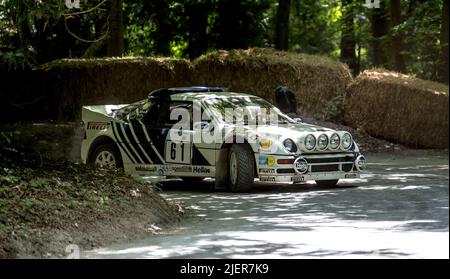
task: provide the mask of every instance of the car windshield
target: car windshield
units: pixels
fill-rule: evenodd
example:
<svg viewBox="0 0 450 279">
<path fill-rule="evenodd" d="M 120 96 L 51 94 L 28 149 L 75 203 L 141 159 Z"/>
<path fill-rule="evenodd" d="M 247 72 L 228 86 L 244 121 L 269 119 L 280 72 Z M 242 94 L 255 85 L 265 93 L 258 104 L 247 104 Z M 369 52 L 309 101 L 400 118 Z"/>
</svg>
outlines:
<svg viewBox="0 0 450 279">
<path fill-rule="evenodd" d="M 238 124 L 249 125 L 256 124 L 260 125 L 265 124 L 282 124 L 295 123 L 295 121 L 283 113 L 277 108 L 265 100 L 257 97 L 249 96 L 242 96 L 230 97 L 215 97 L 204 100 L 205 105 L 213 117 L 228 124 Z"/>
<path fill-rule="evenodd" d="M 129 105 L 113 111 L 113 116 L 118 118 L 121 119 L 133 119 L 138 118 L 138 119 L 142 118 L 142 117 L 151 105 L 151 103 L 146 99 L 133 103 Z"/>
</svg>

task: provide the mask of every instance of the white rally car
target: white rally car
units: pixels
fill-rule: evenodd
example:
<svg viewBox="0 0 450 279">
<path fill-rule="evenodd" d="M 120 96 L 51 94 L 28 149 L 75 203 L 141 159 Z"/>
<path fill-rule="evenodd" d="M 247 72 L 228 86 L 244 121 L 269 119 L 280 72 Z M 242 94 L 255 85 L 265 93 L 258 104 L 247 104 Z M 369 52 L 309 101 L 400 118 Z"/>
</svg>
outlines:
<svg viewBox="0 0 450 279">
<path fill-rule="evenodd" d="M 148 98 L 129 105 L 115 105 L 85 106 L 82 110 L 82 117 L 85 134 L 82 144 L 81 155 L 83 162 L 107 166 L 121 167 L 128 173 L 142 175 L 175 176 L 188 181 L 194 181 L 209 177 L 215 178 L 215 188 L 228 189 L 235 192 L 249 191 L 256 177 L 261 181 L 298 183 L 313 180 L 320 185 L 335 186 L 339 179 L 358 178 L 365 167 L 365 159 L 349 133 L 311 125 L 289 117 L 264 99 L 248 94 L 225 92 L 224 88 L 188 87 L 159 89 L 150 93 Z"/>
</svg>

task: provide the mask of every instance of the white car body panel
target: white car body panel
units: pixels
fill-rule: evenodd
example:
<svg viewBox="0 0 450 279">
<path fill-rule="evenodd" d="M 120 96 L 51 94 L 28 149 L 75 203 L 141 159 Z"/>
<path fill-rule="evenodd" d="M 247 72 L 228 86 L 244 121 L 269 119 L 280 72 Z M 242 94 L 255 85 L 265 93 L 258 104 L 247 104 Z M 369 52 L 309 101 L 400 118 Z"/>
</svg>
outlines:
<svg viewBox="0 0 450 279">
<path fill-rule="evenodd" d="M 212 119 L 212 123 L 221 130 L 225 129 L 225 135 L 220 142 L 212 143 L 192 143 L 192 138 L 197 131 L 186 130 L 182 131 L 182 139 L 173 140 L 170 133 L 163 128 L 157 129 L 146 126 L 141 119 L 119 119 L 112 111 L 123 108 L 128 105 L 104 105 L 102 106 L 86 106 L 82 108 L 82 117 L 87 137 L 82 141 L 81 156 L 83 162 L 88 164 L 90 155 L 99 141 L 108 140 L 116 144 L 121 156 L 125 172 L 140 175 L 216 177 L 217 173 L 216 167 L 227 156 L 221 155 L 223 143 L 238 130 L 246 132 L 245 137 L 255 137 L 256 141 L 252 142 L 246 138 L 255 155 L 256 177 L 263 181 L 292 182 L 296 183 L 311 180 L 328 180 L 354 178 L 360 177 L 360 171 L 353 164 L 359 153 L 358 145 L 354 142 L 352 150 L 331 150 L 304 152 L 303 144 L 305 136 L 309 134 L 315 135 L 326 134 L 330 137 L 332 133 L 338 133 L 341 137 L 344 132 L 316 126 L 304 123 L 294 124 L 282 124 L 278 126 L 266 125 L 237 127 L 224 124 L 216 119 Z M 293 163 L 278 164 L 279 160 L 293 160 L 300 156 L 315 162 L 309 164 L 307 173 L 301 174 L 294 170 Z M 182 93 L 172 95 L 172 100 L 197 100 L 205 96 L 209 97 L 214 94 Z M 292 139 L 299 147 L 296 153 L 287 152 L 282 141 L 287 138 Z M 252 96 L 247 94 L 227 93 L 221 93 L 220 96 L 231 94 L 235 96 Z M 270 146 L 263 146 L 261 142 L 268 139 L 272 139 Z"/>
</svg>

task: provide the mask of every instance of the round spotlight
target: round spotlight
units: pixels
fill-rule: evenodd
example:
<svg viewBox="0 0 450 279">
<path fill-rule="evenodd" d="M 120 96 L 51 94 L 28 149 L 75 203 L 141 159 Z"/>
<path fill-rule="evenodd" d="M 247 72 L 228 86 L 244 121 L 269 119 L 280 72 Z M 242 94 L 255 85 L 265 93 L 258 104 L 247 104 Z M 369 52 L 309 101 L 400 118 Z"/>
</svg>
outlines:
<svg viewBox="0 0 450 279">
<path fill-rule="evenodd" d="M 333 133 L 330 138 L 330 148 L 334 150 L 335 149 L 337 149 L 340 145 L 340 138 L 338 134 L 337 133 Z"/>
<path fill-rule="evenodd" d="M 324 150 L 328 146 L 329 140 L 327 135 L 325 134 L 321 134 L 318 138 L 317 146 L 319 150 Z"/>
<path fill-rule="evenodd" d="M 313 150 L 315 148 L 316 144 L 316 139 L 314 135 L 310 134 L 306 136 L 304 140 L 304 145 L 307 150 Z"/>
<path fill-rule="evenodd" d="M 347 132 L 345 132 L 342 137 L 341 144 L 342 148 L 345 150 L 349 149 L 352 145 L 352 143 L 353 143 L 351 134 Z"/>
</svg>

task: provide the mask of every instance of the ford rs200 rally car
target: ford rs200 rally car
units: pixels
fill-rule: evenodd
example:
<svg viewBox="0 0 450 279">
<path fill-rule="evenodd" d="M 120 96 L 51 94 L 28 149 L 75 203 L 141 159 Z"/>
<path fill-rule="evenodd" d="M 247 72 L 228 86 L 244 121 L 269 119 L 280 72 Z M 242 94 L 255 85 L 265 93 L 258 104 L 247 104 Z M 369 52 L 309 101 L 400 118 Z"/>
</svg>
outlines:
<svg viewBox="0 0 450 279">
<path fill-rule="evenodd" d="M 150 93 L 146 99 L 127 105 L 84 106 L 82 110 L 82 117 L 85 135 L 82 145 L 81 155 L 83 162 L 123 168 L 128 173 L 142 175 L 175 176 L 187 181 L 196 181 L 208 177 L 215 178 L 215 188 L 228 188 L 236 193 L 250 190 L 256 177 L 261 181 L 298 183 L 314 180 L 318 185 L 335 186 L 339 179 L 358 178 L 365 167 L 365 159 L 349 132 L 337 131 L 301 122 L 286 115 L 266 100 L 252 95 L 228 92 L 224 88 L 189 87 L 159 89 Z"/>
</svg>

